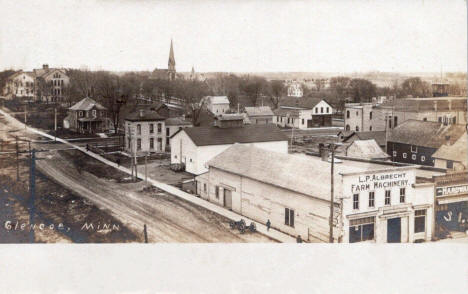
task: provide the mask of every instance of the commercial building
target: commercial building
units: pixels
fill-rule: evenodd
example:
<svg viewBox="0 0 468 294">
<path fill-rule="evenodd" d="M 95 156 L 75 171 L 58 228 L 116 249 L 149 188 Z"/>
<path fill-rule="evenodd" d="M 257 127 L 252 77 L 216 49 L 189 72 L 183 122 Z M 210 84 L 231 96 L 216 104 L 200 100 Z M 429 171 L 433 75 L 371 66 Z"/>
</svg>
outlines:
<svg viewBox="0 0 468 294">
<path fill-rule="evenodd" d="M 147 154 L 151 152 L 163 152 L 165 149 L 166 140 L 165 139 L 165 118 L 154 111 L 141 109 L 131 113 L 126 116 L 124 125 L 125 131 L 125 151 L 131 154 Z"/>
<path fill-rule="evenodd" d="M 269 106 L 260 106 L 256 107 L 245 107 L 246 119 L 247 123 L 252 124 L 268 124 L 273 123 L 273 118 L 274 114 Z"/>
<path fill-rule="evenodd" d="M 86 97 L 68 109 L 68 113 L 67 117 L 63 120 L 63 125 L 65 129 L 69 129 L 76 132 L 85 133 L 92 133 L 103 132 L 108 130 L 112 127 L 112 123 L 108 116 L 106 108 L 91 98 Z"/>
<path fill-rule="evenodd" d="M 329 242 L 330 194 L 331 175 L 329 162 L 306 156 L 284 154 L 263 150 L 255 147 L 235 144 L 208 162 L 209 171 L 197 177 L 197 192 L 200 197 L 262 223 L 270 222 L 272 227 L 294 236 L 300 235 L 303 239 L 312 242 Z M 416 167 L 389 167 L 372 170 L 344 164 L 336 164 L 334 178 L 334 231 L 333 238 L 335 242 L 353 243 L 366 241 L 379 243 L 394 242 L 410 242 L 430 240 L 432 235 L 433 183 L 416 183 Z"/>
<path fill-rule="evenodd" d="M 364 131 L 383 131 L 397 127 L 400 124 L 408 120 L 412 120 L 429 121 L 450 124 L 459 124 L 463 125 L 467 123 L 466 117 L 467 113 L 467 97 L 431 97 L 429 98 L 403 98 L 393 99 L 380 104 L 376 103 L 347 103 L 345 106 L 345 130 Z"/>
<path fill-rule="evenodd" d="M 243 116 L 238 116 L 237 120 L 217 120 L 215 126 L 202 127 L 184 128 L 178 131 L 170 137 L 171 153 L 171 164 L 178 164 L 183 163 L 187 172 L 198 175 L 207 171 L 206 163 L 211 159 L 236 143 L 245 144 L 251 144 L 265 150 L 270 150 L 284 153 L 288 153 L 288 140 L 285 134 L 279 128 L 272 124 L 266 125 L 243 125 Z"/>
<path fill-rule="evenodd" d="M 284 127 L 288 127 L 300 129 L 307 129 L 319 127 L 326 127 L 332 125 L 332 115 L 334 111 L 333 107 L 324 99 L 312 98 L 304 98 L 302 99 L 286 97 L 286 98 L 281 99 L 279 103 L 280 107 L 274 111 L 275 115 L 273 122 L 279 126 Z"/>
<path fill-rule="evenodd" d="M 430 166 L 435 166 L 435 159 L 433 155 L 436 151 L 444 145 L 453 145 L 466 131 L 464 125 L 456 124 L 447 124 L 436 122 L 413 120 L 408 120 L 389 132 L 387 146 L 387 153 L 391 156 L 393 161 Z"/>
</svg>

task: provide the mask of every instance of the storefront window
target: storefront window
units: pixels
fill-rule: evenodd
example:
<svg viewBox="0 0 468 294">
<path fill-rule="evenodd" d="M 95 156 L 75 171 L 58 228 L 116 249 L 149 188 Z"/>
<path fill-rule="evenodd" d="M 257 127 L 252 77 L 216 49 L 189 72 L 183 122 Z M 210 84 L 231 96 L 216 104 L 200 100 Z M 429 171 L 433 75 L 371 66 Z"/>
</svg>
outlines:
<svg viewBox="0 0 468 294">
<path fill-rule="evenodd" d="M 426 210 L 416 210 L 415 213 L 415 217 L 414 226 L 415 224 L 414 231 L 416 233 L 425 232 L 426 213 Z"/>
<path fill-rule="evenodd" d="M 373 240 L 374 238 L 374 233 L 375 217 L 366 217 L 368 218 L 363 218 L 354 220 L 350 220 L 349 233 L 349 242 L 351 243 L 364 241 L 369 240 Z"/>
</svg>

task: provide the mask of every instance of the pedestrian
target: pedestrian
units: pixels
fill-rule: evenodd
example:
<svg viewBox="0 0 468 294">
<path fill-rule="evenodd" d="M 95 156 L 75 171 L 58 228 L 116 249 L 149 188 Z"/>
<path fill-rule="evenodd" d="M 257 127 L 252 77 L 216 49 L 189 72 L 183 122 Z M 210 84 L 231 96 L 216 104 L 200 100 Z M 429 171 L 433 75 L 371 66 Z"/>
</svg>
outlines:
<svg viewBox="0 0 468 294">
<path fill-rule="evenodd" d="M 119 167 L 121 162 L 120 158 L 116 158 L 118 159 L 116 161 L 118 165 Z"/>
<path fill-rule="evenodd" d="M 268 219 L 266 223 L 267 229 L 267 231 L 269 231 L 271 224 L 270 220 Z"/>
<path fill-rule="evenodd" d="M 89 151 L 89 144 L 86 144 L 86 151 Z"/>
<path fill-rule="evenodd" d="M 297 243 L 302 243 L 302 240 L 301 235 L 298 235 L 296 239 Z"/>
</svg>

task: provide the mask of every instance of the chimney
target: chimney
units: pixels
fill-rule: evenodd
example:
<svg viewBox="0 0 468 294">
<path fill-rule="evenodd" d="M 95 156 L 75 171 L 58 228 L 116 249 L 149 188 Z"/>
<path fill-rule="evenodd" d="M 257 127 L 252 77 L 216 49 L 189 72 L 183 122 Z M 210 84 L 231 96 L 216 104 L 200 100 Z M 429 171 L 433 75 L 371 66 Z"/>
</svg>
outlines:
<svg viewBox="0 0 468 294">
<path fill-rule="evenodd" d="M 49 69 L 49 65 L 47 64 L 43 64 L 43 69 Z"/>
</svg>

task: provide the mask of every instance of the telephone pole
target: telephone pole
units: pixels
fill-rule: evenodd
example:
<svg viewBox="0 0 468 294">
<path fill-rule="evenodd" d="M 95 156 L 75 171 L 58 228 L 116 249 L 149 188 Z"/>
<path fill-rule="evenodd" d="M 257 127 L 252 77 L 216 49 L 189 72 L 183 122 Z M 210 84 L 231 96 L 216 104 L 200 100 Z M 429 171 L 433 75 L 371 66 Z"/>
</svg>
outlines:
<svg viewBox="0 0 468 294">
<path fill-rule="evenodd" d="M 147 155 L 145 155 L 145 183 L 146 187 L 148 185 L 147 176 Z"/>
<path fill-rule="evenodd" d="M 56 141 L 57 135 L 56 137 L 57 129 L 57 108 L 54 108 L 54 141 Z"/>
<path fill-rule="evenodd" d="M 30 187 L 29 208 L 29 213 L 30 211 L 29 220 L 29 224 L 34 225 L 35 203 L 35 152 L 34 148 L 31 152 L 30 174 Z M 29 234 L 29 241 L 30 243 L 34 243 L 35 239 L 34 238 L 34 230 L 30 229 Z"/>
<path fill-rule="evenodd" d="M 24 114 L 24 119 L 25 131 L 27 127 L 27 107 L 25 103 Z"/>
<path fill-rule="evenodd" d="M 18 138 L 19 137 L 15 136 L 16 144 L 16 163 L 17 179 L 17 183 L 19 180 L 19 153 Z"/>
<path fill-rule="evenodd" d="M 329 221 L 330 231 L 329 242 L 332 243 L 334 242 L 333 233 L 333 227 L 334 207 L 334 148 L 335 150 L 333 142 L 330 146 L 331 146 L 331 172 L 331 194 L 330 217 Z"/>
</svg>

